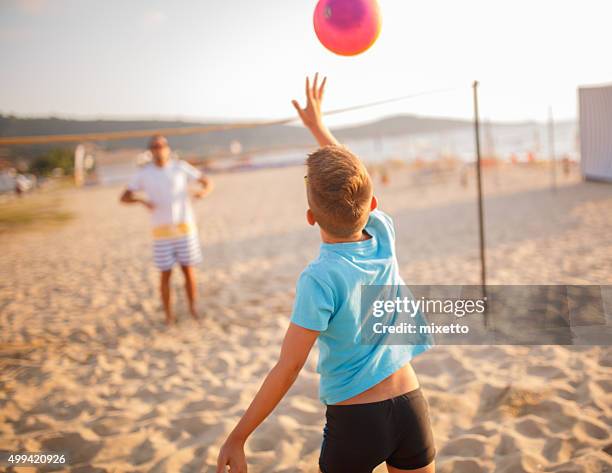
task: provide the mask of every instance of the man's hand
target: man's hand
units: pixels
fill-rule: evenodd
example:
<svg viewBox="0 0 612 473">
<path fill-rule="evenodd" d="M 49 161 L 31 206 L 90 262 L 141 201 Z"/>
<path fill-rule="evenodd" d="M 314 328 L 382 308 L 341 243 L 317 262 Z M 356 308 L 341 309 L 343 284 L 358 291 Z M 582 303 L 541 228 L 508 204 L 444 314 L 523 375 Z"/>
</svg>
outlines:
<svg viewBox="0 0 612 473">
<path fill-rule="evenodd" d="M 339 145 L 335 138 L 323 123 L 321 107 L 327 78 L 325 76 L 319 86 L 319 78 L 318 73 L 316 73 L 311 87 L 309 76 L 306 79 L 306 107 L 302 109 L 297 100 L 293 100 L 292 103 L 295 108 L 305 127 L 309 129 L 319 144 L 320 146 Z"/>
<path fill-rule="evenodd" d="M 230 473 L 247 473 L 247 467 L 246 458 L 244 452 L 244 442 L 233 438 L 230 435 L 223 445 L 218 456 L 216 473 L 226 473 L 226 466 L 229 466 Z"/>
<path fill-rule="evenodd" d="M 193 193 L 193 198 L 200 199 L 205 197 L 213 191 L 214 187 L 213 181 L 207 177 L 203 175 L 198 181 L 202 187 L 197 191 Z"/>
</svg>

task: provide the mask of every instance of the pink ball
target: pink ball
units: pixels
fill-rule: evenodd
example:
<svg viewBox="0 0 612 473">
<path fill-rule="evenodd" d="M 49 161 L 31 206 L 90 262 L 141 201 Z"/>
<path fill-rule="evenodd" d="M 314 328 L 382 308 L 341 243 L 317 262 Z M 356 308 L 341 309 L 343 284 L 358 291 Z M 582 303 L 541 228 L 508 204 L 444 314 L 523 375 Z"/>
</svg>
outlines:
<svg viewBox="0 0 612 473">
<path fill-rule="evenodd" d="M 314 28 L 319 41 L 329 50 L 339 55 L 348 56 L 357 55 L 364 52 L 372 46 L 379 36 L 382 22 L 378 0 L 319 0 L 314 13 Z"/>
</svg>

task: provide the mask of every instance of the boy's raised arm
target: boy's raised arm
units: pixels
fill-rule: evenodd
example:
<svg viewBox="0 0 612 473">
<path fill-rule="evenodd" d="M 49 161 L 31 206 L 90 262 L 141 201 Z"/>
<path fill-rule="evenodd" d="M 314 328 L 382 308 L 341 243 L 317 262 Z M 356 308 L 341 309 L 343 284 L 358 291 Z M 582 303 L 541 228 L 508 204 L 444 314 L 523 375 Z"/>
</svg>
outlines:
<svg viewBox="0 0 612 473">
<path fill-rule="evenodd" d="M 324 123 L 322 117 L 321 106 L 327 79 L 325 76 L 319 86 L 318 80 L 319 78 L 318 73 L 316 73 L 311 87 L 309 77 L 306 78 L 306 107 L 302 109 L 297 100 L 293 100 L 292 103 L 306 128 L 311 132 L 321 147 L 332 145 L 339 145 L 339 143 Z"/>
</svg>

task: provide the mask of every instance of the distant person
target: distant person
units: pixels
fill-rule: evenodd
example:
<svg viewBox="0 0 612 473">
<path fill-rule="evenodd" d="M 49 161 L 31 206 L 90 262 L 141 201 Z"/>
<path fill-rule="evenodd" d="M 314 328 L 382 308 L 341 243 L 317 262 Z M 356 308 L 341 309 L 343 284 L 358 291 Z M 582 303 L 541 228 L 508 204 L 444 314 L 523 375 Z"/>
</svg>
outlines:
<svg viewBox="0 0 612 473">
<path fill-rule="evenodd" d="M 186 162 L 178 159 L 171 159 L 170 149 L 166 137 L 156 134 L 150 139 L 149 148 L 153 157 L 153 161 L 142 166 L 134 176 L 121 196 L 121 202 L 130 204 L 139 203 L 150 209 L 153 228 L 153 249 L 155 266 L 161 271 L 160 291 L 167 326 L 173 324 L 176 320 L 171 304 L 170 278 L 173 266 L 178 263 L 181 267 L 185 280 L 185 287 L 191 316 L 198 320 L 195 266 L 201 262 L 202 257 L 198 234 L 188 194 L 188 185 L 193 182 L 201 183 L 201 189 L 193 196 L 200 199 L 212 191 L 213 183 L 197 169 Z M 146 194 L 146 199 L 136 196 L 137 191 Z"/>
<path fill-rule="evenodd" d="M 389 216 L 378 210 L 370 176 L 359 158 L 338 142 L 322 121 L 321 106 L 325 79 L 319 88 L 317 75 L 312 86 L 306 81 L 307 106 L 303 109 L 294 101 L 298 114 L 321 148 L 308 156 L 305 180 L 308 205 L 306 220 L 311 225 L 318 224 L 322 242 L 319 256 L 305 268 L 298 280 L 292 316 L 282 346 L 279 359 L 267 376 L 247 410 L 226 440 L 218 456 L 217 473 L 224 473 L 228 464 L 232 473 L 247 473 L 244 445 L 249 436 L 270 414 L 294 383 L 317 339 L 319 347 L 320 399 L 326 406 L 326 422 L 318 467 L 324 473 L 371 473 L 376 466 L 386 461 L 389 473 L 434 473 L 435 451 L 427 404 L 409 360 L 431 347 L 429 343 L 402 345 L 381 343 L 361 344 L 361 289 L 363 285 L 397 287 L 403 285 L 396 256 L 394 223 Z"/>
<path fill-rule="evenodd" d="M 15 178 L 15 193 L 19 198 L 25 193 L 30 190 L 32 186 L 32 182 L 24 175 L 18 172 Z"/>
<path fill-rule="evenodd" d="M 569 156 L 565 154 L 562 160 L 562 165 L 563 173 L 565 177 L 569 176 L 571 171 L 571 161 Z"/>
</svg>

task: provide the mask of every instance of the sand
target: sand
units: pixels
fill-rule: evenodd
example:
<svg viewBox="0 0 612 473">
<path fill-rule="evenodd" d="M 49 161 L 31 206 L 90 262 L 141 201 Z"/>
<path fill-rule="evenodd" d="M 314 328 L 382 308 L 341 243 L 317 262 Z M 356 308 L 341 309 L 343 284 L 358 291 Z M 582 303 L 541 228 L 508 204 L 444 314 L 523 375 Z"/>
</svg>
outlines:
<svg viewBox="0 0 612 473">
<path fill-rule="evenodd" d="M 66 191 L 63 200 L 76 217 L 59 228 L 0 235 L 2 278 L 0 282 L 0 449 L 67 452 L 75 472 L 213 472 L 218 449 L 275 361 L 292 306 L 295 282 L 303 266 L 318 253 L 318 231 L 306 225 L 303 169 L 298 167 L 216 176 L 216 193 L 195 205 L 205 257 L 200 271 L 201 309 L 206 318 L 200 325 L 189 320 L 179 273 L 173 278 L 179 325 L 166 330 L 157 296 L 157 275 L 152 264 L 147 211 L 118 204 L 119 186 Z M 612 349 L 605 347 L 437 347 L 415 359 L 414 365 L 429 402 L 438 451 L 438 471 L 445 473 L 612 472 Z M 612 284 L 612 185 L 581 182 L 577 176 L 561 177 L 558 191 L 550 192 L 548 169 L 527 166 L 485 173 L 489 275 L 491 284 Z M 474 192 L 461 186 L 457 175 L 439 177 L 397 169 L 387 187 L 378 186 L 380 206 L 396 219 L 401 270 L 408 284 L 465 284 L 478 282 L 478 254 Z M 294 387 L 272 416 L 256 432 L 246 446 L 251 472 L 316 472 L 324 410 L 317 397 L 316 353 L 312 354 Z"/>
</svg>

